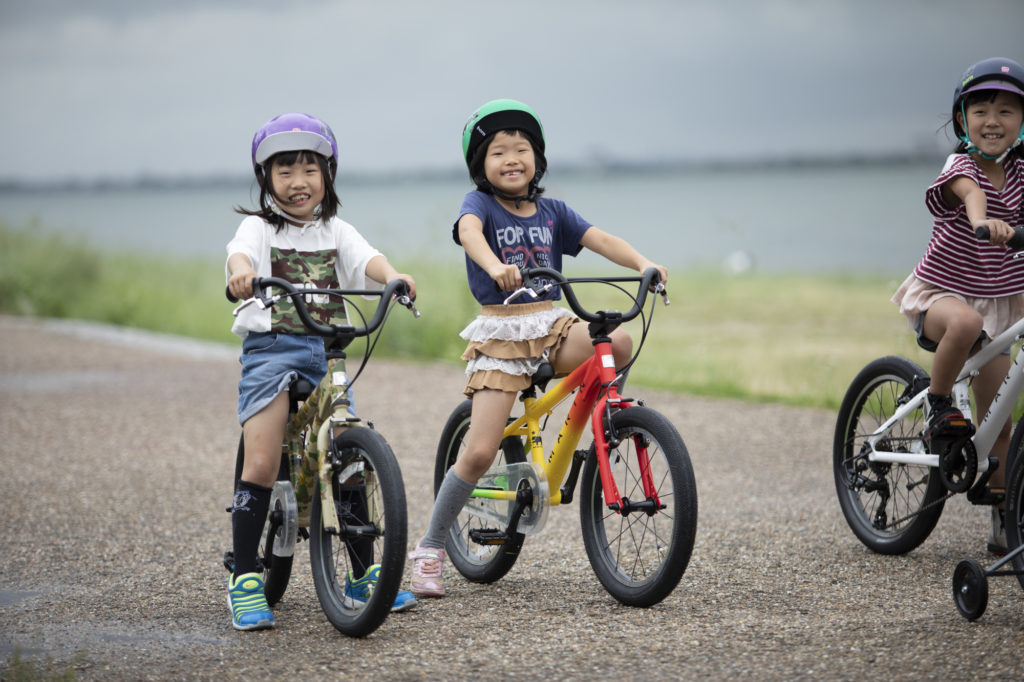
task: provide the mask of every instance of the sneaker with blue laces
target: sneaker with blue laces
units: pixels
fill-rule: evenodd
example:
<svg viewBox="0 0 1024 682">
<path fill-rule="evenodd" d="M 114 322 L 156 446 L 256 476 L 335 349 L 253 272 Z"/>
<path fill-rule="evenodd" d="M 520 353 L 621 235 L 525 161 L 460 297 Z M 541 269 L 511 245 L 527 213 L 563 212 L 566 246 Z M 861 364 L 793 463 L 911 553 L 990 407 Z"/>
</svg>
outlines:
<svg viewBox="0 0 1024 682">
<path fill-rule="evenodd" d="M 348 573 L 344 590 L 346 608 L 360 608 L 364 607 L 372 594 L 377 582 L 381 568 L 380 564 L 373 564 L 366 572 L 362 578 L 355 580 L 351 572 Z M 391 609 L 392 613 L 408 610 L 416 606 L 418 602 L 414 595 L 409 591 L 399 590 Z"/>
<path fill-rule="evenodd" d="M 230 576 L 227 589 L 229 610 L 231 610 L 234 629 L 242 630 L 254 630 L 274 627 L 274 617 L 266 601 L 264 594 L 264 582 L 258 573 L 248 573 L 237 577 Z"/>
</svg>

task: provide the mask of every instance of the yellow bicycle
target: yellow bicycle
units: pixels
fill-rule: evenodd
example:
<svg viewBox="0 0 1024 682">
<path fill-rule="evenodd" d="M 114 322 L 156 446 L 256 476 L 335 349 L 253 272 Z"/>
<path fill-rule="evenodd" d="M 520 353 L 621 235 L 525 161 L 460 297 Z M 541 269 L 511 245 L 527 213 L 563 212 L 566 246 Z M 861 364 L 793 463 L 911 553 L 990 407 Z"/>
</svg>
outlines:
<svg viewBox="0 0 1024 682">
<path fill-rule="evenodd" d="M 698 521 L 696 485 L 688 452 L 676 428 L 659 412 L 620 396 L 609 334 L 619 325 L 642 315 L 649 290 L 665 293 L 654 268 L 640 276 L 568 279 L 550 268 L 523 269 L 524 286 L 506 300 L 525 294 L 536 296 L 559 286 L 571 310 L 588 324 L 595 354 L 549 390 L 544 392 L 554 372 L 550 364 L 542 365 L 520 397 L 524 413 L 512 417 L 504 433 L 495 465 L 484 475 L 450 531 L 445 546 L 456 569 L 470 581 L 485 583 L 497 581 L 513 567 L 526 535 L 542 530 L 550 507 L 570 504 L 580 483 L 580 514 L 583 541 L 592 567 L 604 588 L 622 604 L 645 607 L 660 602 L 677 586 L 690 560 Z M 584 310 L 575 295 L 572 286 L 585 282 L 638 282 L 638 291 L 628 312 Z M 463 448 L 471 417 L 471 402 L 467 399 L 454 410 L 443 429 L 435 461 L 435 493 Z M 540 425 L 566 397 L 576 395 L 549 455 L 545 452 Z M 594 438 L 588 449 L 576 449 L 588 426 Z M 644 316 L 643 339 L 647 333 L 652 316 Z"/>
</svg>

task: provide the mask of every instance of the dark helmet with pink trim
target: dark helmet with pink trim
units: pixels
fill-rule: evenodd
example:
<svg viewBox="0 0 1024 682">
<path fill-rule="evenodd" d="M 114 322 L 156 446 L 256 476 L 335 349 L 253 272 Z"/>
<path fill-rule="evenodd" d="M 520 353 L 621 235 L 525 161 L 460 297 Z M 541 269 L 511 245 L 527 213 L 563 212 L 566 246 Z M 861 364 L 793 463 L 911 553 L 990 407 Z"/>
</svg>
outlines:
<svg viewBox="0 0 1024 682">
<path fill-rule="evenodd" d="M 1016 94 L 1024 100 L 1024 67 L 1012 59 L 1001 57 L 996 57 L 983 60 L 969 67 L 964 73 L 955 89 L 952 108 L 952 119 L 954 131 L 958 138 L 970 147 L 972 145 L 963 128 L 957 120 L 957 112 L 964 116 L 964 100 L 968 94 L 982 90 L 1001 90 Z M 1024 135 L 1023 127 L 1020 135 Z"/>
<path fill-rule="evenodd" d="M 316 117 L 302 113 L 287 113 L 275 117 L 266 122 L 254 135 L 252 143 L 252 163 L 258 176 L 264 163 L 276 153 L 295 151 L 310 151 L 325 157 L 328 161 L 332 176 L 336 173 L 339 161 L 338 145 L 335 136 L 328 125 Z"/>
</svg>

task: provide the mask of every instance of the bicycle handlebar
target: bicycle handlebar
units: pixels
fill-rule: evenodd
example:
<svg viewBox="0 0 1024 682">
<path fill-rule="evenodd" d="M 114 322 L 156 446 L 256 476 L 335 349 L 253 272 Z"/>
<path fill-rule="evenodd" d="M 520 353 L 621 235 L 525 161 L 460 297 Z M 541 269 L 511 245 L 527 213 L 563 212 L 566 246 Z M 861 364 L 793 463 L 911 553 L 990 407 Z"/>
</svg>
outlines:
<svg viewBox="0 0 1024 682">
<path fill-rule="evenodd" d="M 520 269 L 524 287 L 506 300 L 511 300 L 518 293 L 529 291 L 535 295 L 545 285 L 535 285 L 534 280 L 540 276 L 554 280 L 552 286 L 559 286 L 565 294 L 566 301 L 575 314 L 582 320 L 593 323 L 602 323 L 613 319 L 619 322 L 626 322 L 640 316 L 648 294 L 652 290 L 664 297 L 666 305 L 668 304 L 665 288 L 660 282 L 660 276 L 656 268 L 648 268 L 640 276 L 585 278 L 567 278 L 556 270 L 544 267 Z M 638 295 L 634 300 L 634 306 L 626 313 L 619 313 L 615 311 L 600 311 L 593 313 L 583 308 L 573 292 L 572 284 L 581 282 L 640 282 Z"/>
<path fill-rule="evenodd" d="M 252 282 L 254 294 L 252 298 L 245 300 L 234 312 L 235 316 L 243 308 L 253 303 L 265 308 L 273 306 L 282 298 L 290 298 L 301 320 L 308 330 L 314 334 L 327 338 L 368 336 L 378 329 L 383 322 L 392 297 L 411 311 L 416 318 L 420 315 L 409 295 L 408 283 L 400 279 L 392 280 L 381 290 L 309 289 L 297 289 L 292 282 L 275 277 L 256 277 Z M 339 296 L 378 296 L 379 300 L 376 311 L 370 321 L 363 327 L 348 325 L 322 325 L 311 317 L 303 297 L 311 294 L 323 294 Z M 282 289 L 285 293 L 276 295 L 269 294 L 263 290 L 270 287 Z M 226 296 L 230 302 L 239 302 L 227 289 Z"/>
<path fill-rule="evenodd" d="M 1020 251 L 1024 250 L 1024 229 L 1014 229 L 1015 234 L 1005 245 L 1014 250 Z M 978 238 L 987 241 L 991 238 L 989 227 L 983 225 L 976 228 L 975 233 Z"/>
</svg>

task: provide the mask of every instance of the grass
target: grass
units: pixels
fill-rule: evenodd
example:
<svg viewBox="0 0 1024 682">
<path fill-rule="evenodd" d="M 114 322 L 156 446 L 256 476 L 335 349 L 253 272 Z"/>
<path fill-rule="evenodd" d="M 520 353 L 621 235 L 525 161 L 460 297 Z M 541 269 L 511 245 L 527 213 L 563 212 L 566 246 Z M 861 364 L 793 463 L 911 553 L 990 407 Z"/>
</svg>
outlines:
<svg viewBox="0 0 1024 682">
<path fill-rule="evenodd" d="M 747 274 L 733 277 L 715 270 L 671 272 L 669 308 L 658 304 L 652 329 L 630 379 L 638 384 L 688 394 L 725 397 L 836 409 L 851 379 L 867 362 L 881 355 L 900 353 L 929 368 L 930 356 L 917 348 L 912 335 L 889 298 L 897 283 L 893 278 L 873 276 L 790 274 Z M 229 331 L 231 305 L 224 298 L 223 262 L 167 259 L 126 253 L 104 254 L 86 243 L 26 228 L 16 229 L 0 224 L 0 312 L 19 315 L 85 319 L 235 344 L 239 341 Z M 452 363 L 455 372 L 464 346 L 457 333 L 477 312 L 461 270 L 413 263 L 395 263 L 418 278 L 420 319 L 414 319 L 402 309 L 394 309 L 377 351 L 382 356 Z M 582 301 L 593 309 L 606 304 L 621 310 L 630 304 L 623 296 L 612 297 L 596 286 L 578 291 Z M 639 322 L 628 326 L 638 342 Z"/>
</svg>

